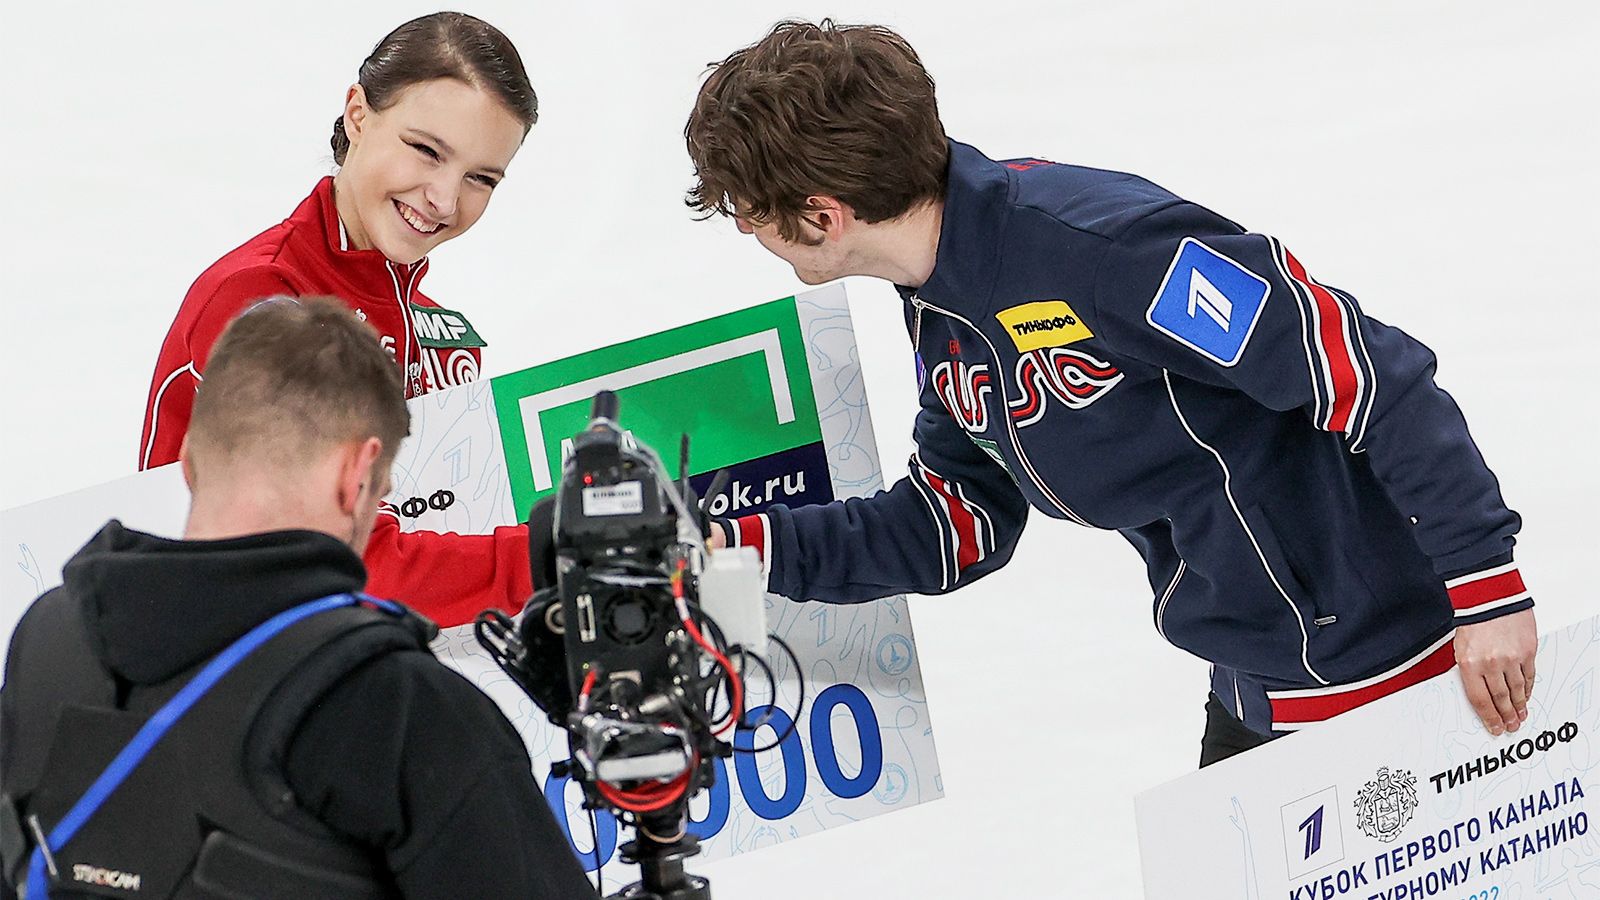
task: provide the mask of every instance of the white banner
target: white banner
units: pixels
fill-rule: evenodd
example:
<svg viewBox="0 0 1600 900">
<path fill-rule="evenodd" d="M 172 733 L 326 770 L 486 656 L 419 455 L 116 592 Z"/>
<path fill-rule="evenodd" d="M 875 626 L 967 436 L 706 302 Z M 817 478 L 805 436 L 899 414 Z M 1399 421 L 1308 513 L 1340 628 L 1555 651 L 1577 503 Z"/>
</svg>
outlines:
<svg viewBox="0 0 1600 900">
<path fill-rule="evenodd" d="M 1546 635 L 1540 645 L 1528 720 L 1514 733 L 1491 737 L 1467 702 L 1457 670 L 1195 773 L 1135 798 L 1146 897 L 1152 900 L 1338 900 L 1345 897 L 1366 900 L 1533 900 L 1537 898 L 1600 898 L 1600 777 L 1600 707 L 1596 703 L 1600 617 Z"/>
</svg>

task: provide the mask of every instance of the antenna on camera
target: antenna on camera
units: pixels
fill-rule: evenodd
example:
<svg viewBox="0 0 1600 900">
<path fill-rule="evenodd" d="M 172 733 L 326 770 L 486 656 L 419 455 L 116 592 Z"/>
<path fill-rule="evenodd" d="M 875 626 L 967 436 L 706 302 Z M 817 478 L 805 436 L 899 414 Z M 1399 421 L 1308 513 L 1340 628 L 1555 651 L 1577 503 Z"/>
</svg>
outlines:
<svg viewBox="0 0 1600 900">
<path fill-rule="evenodd" d="M 591 419 L 603 419 L 613 423 L 618 422 L 619 402 L 617 395 L 609 390 L 601 390 L 594 396 L 591 409 Z"/>
</svg>

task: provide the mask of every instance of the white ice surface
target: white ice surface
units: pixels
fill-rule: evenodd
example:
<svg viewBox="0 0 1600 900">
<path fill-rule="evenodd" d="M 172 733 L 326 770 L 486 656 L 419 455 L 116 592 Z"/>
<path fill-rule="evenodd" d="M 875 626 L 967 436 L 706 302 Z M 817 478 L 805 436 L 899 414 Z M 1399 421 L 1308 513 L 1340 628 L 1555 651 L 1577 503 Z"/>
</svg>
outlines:
<svg viewBox="0 0 1600 900">
<path fill-rule="evenodd" d="M 889 23 L 913 41 L 937 80 L 948 131 L 996 156 L 1035 155 L 1141 173 L 1256 230 L 1280 235 L 1318 277 L 1351 290 L 1374 316 L 1407 329 L 1439 352 L 1441 382 L 1458 399 L 1511 504 L 1527 519 L 1518 554 L 1547 628 L 1593 613 L 1594 510 L 1600 506 L 1594 360 L 1600 337 L 1599 245 L 1600 15 L 1592 3 L 1376 2 L 1053 3 L 522 3 L 472 3 L 517 41 L 541 97 L 541 120 L 474 234 L 437 252 L 425 289 L 446 306 L 465 310 L 489 341 L 486 375 L 796 291 L 792 273 L 725 222 L 695 223 L 679 201 L 690 175 L 680 132 L 702 68 L 789 15 Z M 55 495 L 131 472 L 154 354 L 187 285 L 211 260 L 288 213 L 330 165 L 326 137 L 359 60 L 386 30 L 429 4 L 285 2 L 269 4 L 12 4 L 0 29 L 4 123 L 0 274 L 11 398 L 0 448 L 0 508 Z M 917 632 L 948 798 L 706 868 L 719 897 L 1137 897 L 1132 795 L 1194 765 L 1205 666 L 1158 640 L 1138 559 L 1119 537 L 1038 520 L 1007 570 L 952 597 L 914 600 Z M 884 461 L 907 455 L 915 385 L 894 296 L 887 286 L 859 280 L 849 286 Z"/>
</svg>

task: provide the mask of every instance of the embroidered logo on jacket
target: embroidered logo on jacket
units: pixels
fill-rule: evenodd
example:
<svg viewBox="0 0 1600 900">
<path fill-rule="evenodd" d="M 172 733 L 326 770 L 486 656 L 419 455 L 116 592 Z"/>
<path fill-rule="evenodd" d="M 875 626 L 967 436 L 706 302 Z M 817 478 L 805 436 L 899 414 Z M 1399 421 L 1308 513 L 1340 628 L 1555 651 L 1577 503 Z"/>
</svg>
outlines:
<svg viewBox="0 0 1600 900">
<path fill-rule="evenodd" d="M 418 343 L 425 348 L 441 349 L 480 348 L 486 346 L 486 342 L 479 336 L 465 316 L 458 312 L 440 308 L 411 305 L 411 312 Z"/>
<path fill-rule="evenodd" d="M 996 314 L 996 318 L 1003 326 L 1019 352 L 1026 352 L 1053 347 L 1061 347 L 1093 337 L 1092 332 L 1065 301 L 1053 300 L 1028 303 L 1006 309 Z"/>
<path fill-rule="evenodd" d="M 993 390 L 988 365 L 969 366 L 959 360 L 939 362 L 932 374 L 934 388 L 950 413 L 970 433 L 981 433 L 987 430 L 987 397 Z"/>
<path fill-rule="evenodd" d="M 1070 409 L 1082 409 L 1097 401 L 1123 380 L 1124 374 L 1114 366 L 1084 352 L 1065 348 L 1032 351 L 1019 358 L 1015 371 L 1020 396 L 1010 402 L 1010 413 L 1019 427 L 1029 426 L 1043 417 L 1051 398 Z"/>
<path fill-rule="evenodd" d="M 1017 478 L 1006 461 L 997 442 L 969 434 L 969 439 L 998 465 L 1003 469 L 1013 482 L 1017 483 Z"/>
<path fill-rule="evenodd" d="M 446 351 L 425 346 L 422 352 L 422 371 L 427 391 L 457 386 L 475 381 L 479 378 L 479 360 L 474 349 L 457 349 Z"/>
<path fill-rule="evenodd" d="M 1254 329 L 1270 292 L 1269 282 L 1239 263 L 1190 236 L 1182 241 L 1145 317 L 1155 328 L 1222 366 L 1231 367 L 1239 361 Z"/>
</svg>

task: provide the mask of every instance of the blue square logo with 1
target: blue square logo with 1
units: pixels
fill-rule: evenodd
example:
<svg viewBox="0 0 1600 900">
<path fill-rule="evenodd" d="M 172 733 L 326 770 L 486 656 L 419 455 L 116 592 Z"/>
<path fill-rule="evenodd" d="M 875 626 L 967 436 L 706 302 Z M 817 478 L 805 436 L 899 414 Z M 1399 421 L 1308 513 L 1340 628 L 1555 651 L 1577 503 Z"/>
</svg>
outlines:
<svg viewBox="0 0 1600 900">
<path fill-rule="evenodd" d="M 1241 358 L 1270 292 L 1270 285 L 1266 280 L 1232 259 L 1214 250 L 1195 238 L 1188 237 L 1183 240 L 1146 316 L 1152 326 L 1221 365 L 1232 366 Z"/>
</svg>

